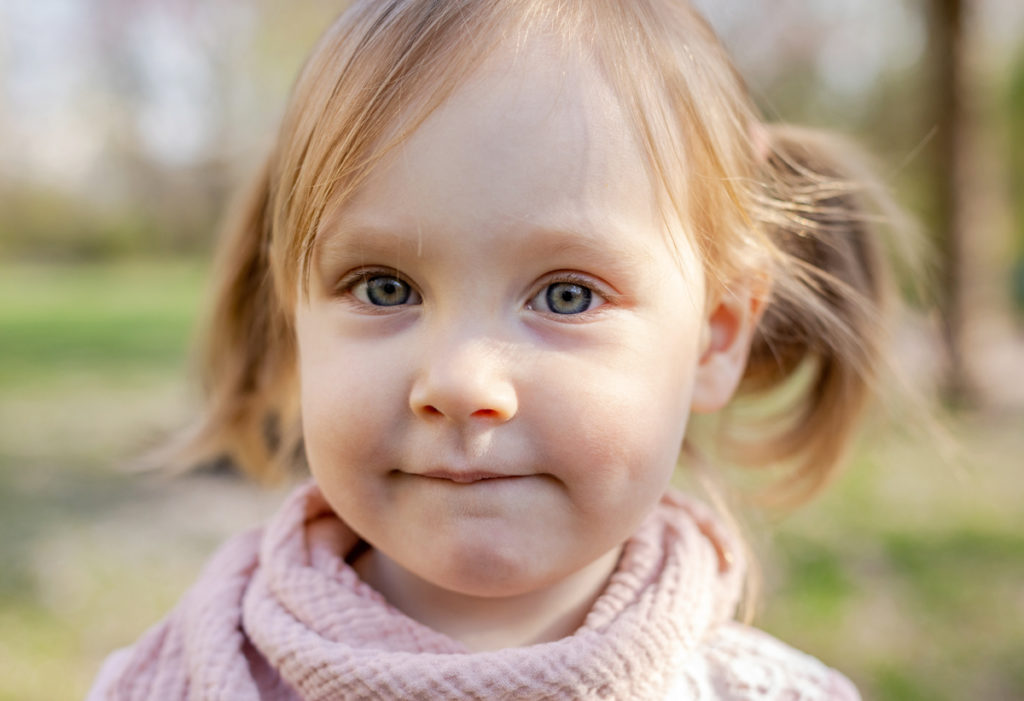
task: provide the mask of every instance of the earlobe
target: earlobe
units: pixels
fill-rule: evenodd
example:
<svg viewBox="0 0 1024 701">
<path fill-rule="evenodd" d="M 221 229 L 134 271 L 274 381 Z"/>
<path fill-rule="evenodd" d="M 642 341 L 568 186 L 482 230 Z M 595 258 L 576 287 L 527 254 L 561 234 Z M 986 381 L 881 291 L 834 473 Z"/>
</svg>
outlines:
<svg viewBox="0 0 1024 701">
<path fill-rule="evenodd" d="M 743 375 L 755 330 L 762 314 L 767 293 L 765 289 L 744 285 L 730 288 L 722 293 L 709 304 L 702 332 L 701 356 L 698 363 L 691 406 L 693 411 L 699 413 L 710 413 L 723 408 L 732 397 Z"/>
</svg>

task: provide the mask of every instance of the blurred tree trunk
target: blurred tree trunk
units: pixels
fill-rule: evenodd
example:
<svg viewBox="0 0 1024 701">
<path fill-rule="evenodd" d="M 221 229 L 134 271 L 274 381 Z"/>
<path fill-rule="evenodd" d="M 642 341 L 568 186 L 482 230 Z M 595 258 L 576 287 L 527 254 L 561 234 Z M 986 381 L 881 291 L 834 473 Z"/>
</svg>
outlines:
<svg viewBox="0 0 1024 701">
<path fill-rule="evenodd" d="M 964 4 L 962 0 L 932 0 L 928 3 L 934 72 L 932 77 L 936 124 L 936 158 L 935 183 L 937 211 L 934 218 L 940 256 L 940 309 L 943 321 L 942 330 L 947 362 L 945 389 L 954 404 L 971 403 L 973 391 L 965 358 L 966 289 L 965 282 L 966 225 L 964 221 L 965 199 L 968 195 L 963 179 L 969 170 L 968 163 L 965 77 L 966 71 L 966 57 L 964 47 Z"/>
</svg>

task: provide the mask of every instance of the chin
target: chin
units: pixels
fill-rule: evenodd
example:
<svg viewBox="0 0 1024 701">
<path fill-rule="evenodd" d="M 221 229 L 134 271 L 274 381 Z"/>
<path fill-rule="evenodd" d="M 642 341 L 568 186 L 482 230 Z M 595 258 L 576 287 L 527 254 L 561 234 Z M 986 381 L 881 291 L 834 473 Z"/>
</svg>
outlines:
<svg viewBox="0 0 1024 701">
<path fill-rule="evenodd" d="M 431 560 L 427 571 L 421 575 L 436 586 L 455 593 L 484 598 L 512 597 L 530 593 L 549 585 L 561 578 L 558 573 L 544 571 L 534 552 L 509 548 L 503 549 L 492 544 L 481 543 L 473 547 L 463 547 Z"/>
</svg>

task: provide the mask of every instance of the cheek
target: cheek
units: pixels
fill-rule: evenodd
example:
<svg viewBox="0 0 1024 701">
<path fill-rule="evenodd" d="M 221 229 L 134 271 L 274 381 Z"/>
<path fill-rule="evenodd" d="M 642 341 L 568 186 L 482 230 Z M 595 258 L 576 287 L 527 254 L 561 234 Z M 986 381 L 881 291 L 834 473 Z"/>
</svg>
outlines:
<svg viewBox="0 0 1024 701">
<path fill-rule="evenodd" d="M 687 423 L 696 357 L 696 341 L 683 332 L 650 339 L 633 334 L 631 343 L 576 367 L 570 374 L 561 367 L 544 373 L 548 380 L 540 384 L 536 405 L 544 418 L 545 444 L 552 452 L 551 461 L 569 471 L 566 477 L 582 502 L 605 508 L 614 503 L 646 504 L 660 496 L 671 478 Z"/>
<path fill-rule="evenodd" d="M 372 371 L 372 365 L 357 354 L 339 352 L 326 357 L 312 353 L 301 356 L 301 407 L 302 429 L 306 455 L 312 476 L 336 513 L 359 533 L 370 533 L 375 514 L 390 501 L 384 482 L 378 477 L 394 466 L 393 454 L 385 439 L 396 431 L 390 424 L 396 413 L 381 397 L 389 390 Z"/>
<path fill-rule="evenodd" d="M 334 340 L 326 333 L 303 333 L 300 326 L 299 358 L 301 414 L 306 451 L 314 474 L 349 463 L 357 463 L 376 453 L 405 400 L 394 370 L 397 360 L 380 351 L 367 352 L 357 343 Z"/>
</svg>

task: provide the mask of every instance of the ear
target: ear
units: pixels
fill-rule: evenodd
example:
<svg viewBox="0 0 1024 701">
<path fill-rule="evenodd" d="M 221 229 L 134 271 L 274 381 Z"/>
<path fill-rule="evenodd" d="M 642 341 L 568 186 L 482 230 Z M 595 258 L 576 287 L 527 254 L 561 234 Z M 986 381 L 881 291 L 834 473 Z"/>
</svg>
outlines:
<svg viewBox="0 0 1024 701">
<path fill-rule="evenodd" d="M 701 354 L 697 369 L 691 406 L 693 412 L 710 413 L 723 408 L 732 397 L 744 373 L 754 333 L 763 312 L 767 296 L 767 284 L 762 283 L 731 286 L 709 301 L 707 313 L 702 329 Z"/>
</svg>

